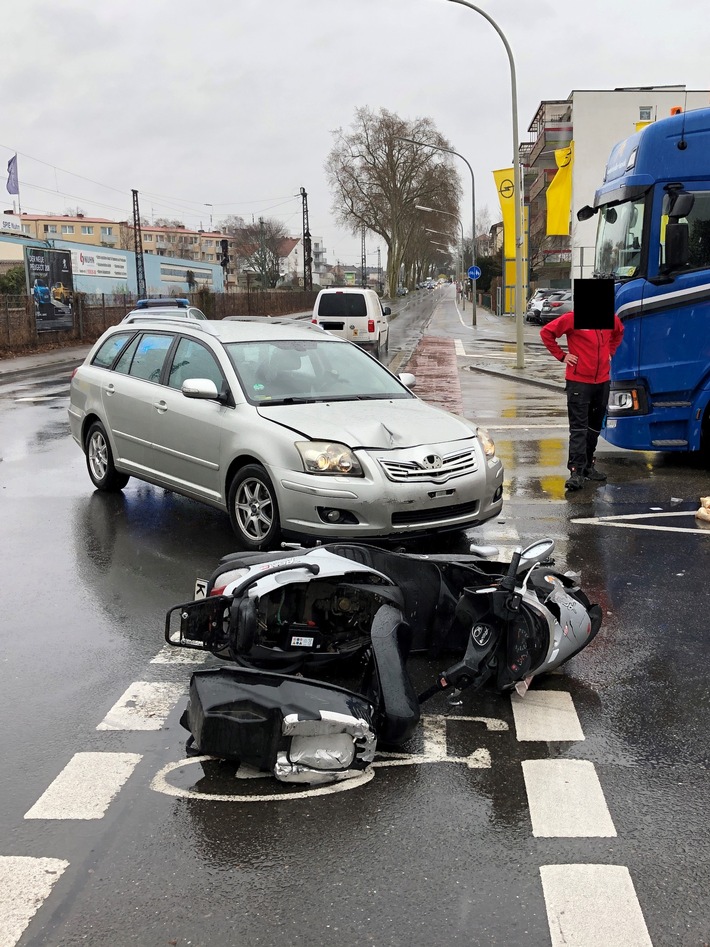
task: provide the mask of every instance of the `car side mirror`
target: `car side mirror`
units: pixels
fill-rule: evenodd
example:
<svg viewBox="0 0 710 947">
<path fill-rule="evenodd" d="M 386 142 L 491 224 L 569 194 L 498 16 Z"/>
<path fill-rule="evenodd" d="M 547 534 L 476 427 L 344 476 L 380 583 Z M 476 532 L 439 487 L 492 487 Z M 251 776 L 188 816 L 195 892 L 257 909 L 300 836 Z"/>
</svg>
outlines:
<svg viewBox="0 0 710 947">
<path fill-rule="evenodd" d="M 181 389 L 183 395 L 188 398 L 202 400 L 217 400 L 219 397 L 219 393 L 215 384 L 212 380 L 204 378 L 193 378 L 185 380 Z"/>
<path fill-rule="evenodd" d="M 416 378 L 414 374 L 406 372 L 398 374 L 398 377 L 401 382 L 405 386 L 410 389 L 414 388 L 416 384 Z"/>
<path fill-rule="evenodd" d="M 389 307 L 384 307 L 383 312 L 385 316 L 387 316 L 391 315 L 391 308 Z"/>
</svg>

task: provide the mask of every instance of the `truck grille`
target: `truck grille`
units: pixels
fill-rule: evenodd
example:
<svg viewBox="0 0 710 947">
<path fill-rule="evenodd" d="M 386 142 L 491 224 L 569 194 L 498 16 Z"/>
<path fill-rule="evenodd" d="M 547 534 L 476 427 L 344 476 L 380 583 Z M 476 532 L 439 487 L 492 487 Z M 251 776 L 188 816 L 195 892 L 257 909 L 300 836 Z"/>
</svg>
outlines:
<svg viewBox="0 0 710 947">
<path fill-rule="evenodd" d="M 432 482 L 438 484 L 445 483 L 450 479 L 474 472 L 477 468 L 476 455 L 474 450 L 469 449 L 449 454 L 441 457 L 442 465 L 436 469 L 426 466 L 423 461 L 405 460 L 379 459 L 379 462 L 389 479 L 396 482 Z"/>
</svg>

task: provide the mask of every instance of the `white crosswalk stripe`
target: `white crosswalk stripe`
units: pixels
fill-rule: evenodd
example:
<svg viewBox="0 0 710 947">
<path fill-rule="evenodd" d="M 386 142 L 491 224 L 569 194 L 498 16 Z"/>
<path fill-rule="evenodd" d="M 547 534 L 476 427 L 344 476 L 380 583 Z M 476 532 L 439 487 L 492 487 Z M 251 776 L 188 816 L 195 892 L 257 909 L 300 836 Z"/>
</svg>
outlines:
<svg viewBox="0 0 710 947">
<path fill-rule="evenodd" d="M 161 729 L 167 717 L 177 702 L 185 692 L 187 683 L 155 682 L 138 681 L 131 684 L 97 727 L 96 730 L 157 730 Z"/>
<path fill-rule="evenodd" d="M 523 698 L 513 693 L 511 700 L 516 732 L 518 741 L 583 741 L 585 737 L 570 694 L 564 691 L 538 690 L 530 689 Z"/>
<path fill-rule="evenodd" d="M 150 660 L 150 664 L 179 665 L 203 664 L 211 655 L 209 652 L 192 649 L 175 647 L 167 644 Z"/>
<path fill-rule="evenodd" d="M 562 838 L 615 837 L 616 831 L 593 763 L 585 760 L 564 759 L 523 760 L 522 765 L 534 836 Z"/>
<path fill-rule="evenodd" d="M 103 818 L 110 804 L 132 773 L 141 758 L 141 754 L 108 752 L 84 752 L 76 754 L 39 799 L 25 815 L 25 819 L 76 819 L 87 820 Z"/>
<path fill-rule="evenodd" d="M 0 928 L 0 947 L 13 947 L 18 942 L 30 921 L 64 871 L 70 865 L 68 861 L 55 858 L 12 856 L 0 857 L 0 917 L 2 921 Z"/>
<path fill-rule="evenodd" d="M 651 947 L 652 943 L 629 871 L 625 866 L 585 864 L 542 865 L 540 871 L 547 912 L 552 947 Z"/>
</svg>

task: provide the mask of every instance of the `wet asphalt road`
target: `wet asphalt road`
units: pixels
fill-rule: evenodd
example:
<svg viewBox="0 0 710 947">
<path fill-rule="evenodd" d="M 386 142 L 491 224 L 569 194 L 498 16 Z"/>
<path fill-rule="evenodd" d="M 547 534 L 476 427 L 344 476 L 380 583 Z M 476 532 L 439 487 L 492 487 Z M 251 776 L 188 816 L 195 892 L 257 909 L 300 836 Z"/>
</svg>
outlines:
<svg viewBox="0 0 710 947">
<path fill-rule="evenodd" d="M 16 379 L 0 387 L 0 501 L 2 505 L 3 579 L 0 589 L 4 714 L 0 856 L 46 857 L 69 862 L 18 942 L 22 945 L 268 945 L 275 944 L 410 945 L 453 944 L 550 945 L 551 939 L 540 869 L 545 866 L 596 865 L 627 868 L 653 945 L 710 944 L 706 890 L 710 879 L 708 812 L 707 578 L 710 573 L 710 534 L 696 526 L 692 513 L 710 489 L 709 473 L 690 460 L 624 452 L 601 443 L 599 462 L 610 482 L 565 499 L 566 427 L 562 392 L 474 370 L 507 350 L 515 332 L 509 321 L 488 318 L 475 331 L 460 321 L 448 289 L 425 301 L 409 300 L 392 325 L 394 367 L 405 365 L 419 337 L 422 319 L 443 367 L 430 395 L 489 426 L 506 467 L 505 513 L 468 536 L 509 549 L 543 535 L 555 538 L 557 560 L 582 573 L 584 589 L 603 606 L 606 621 L 594 644 L 543 685 L 545 690 L 569 694 L 585 739 L 522 741 L 517 733 L 509 696 L 478 695 L 453 708 L 439 697 L 426 710 L 446 735 L 445 753 L 432 753 L 431 731 L 419 732 L 411 748 L 416 763 L 379 766 L 368 785 L 297 798 L 267 779 L 236 780 L 228 767 L 185 761 L 180 698 L 158 731 L 96 730 L 108 711 L 135 681 L 187 684 L 190 666 L 157 663 L 165 609 L 191 597 L 195 577 L 206 575 L 233 544 L 226 516 L 135 480 L 117 497 L 93 493 L 81 453 L 68 435 L 66 374 Z M 592 764 L 616 834 L 579 837 L 534 835 L 523 763 L 552 760 Z M 135 753 L 136 767 L 99 820 L 24 818 L 75 753 Z M 417 684 L 428 683 L 434 670 L 421 660 L 413 666 Z M 432 549 L 465 549 L 461 537 L 425 545 Z M 214 796 L 271 796 L 278 800 L 220 801 Z M 449 372 L 451 342 L 460 340 L 456 374 Z"/>
</svg>

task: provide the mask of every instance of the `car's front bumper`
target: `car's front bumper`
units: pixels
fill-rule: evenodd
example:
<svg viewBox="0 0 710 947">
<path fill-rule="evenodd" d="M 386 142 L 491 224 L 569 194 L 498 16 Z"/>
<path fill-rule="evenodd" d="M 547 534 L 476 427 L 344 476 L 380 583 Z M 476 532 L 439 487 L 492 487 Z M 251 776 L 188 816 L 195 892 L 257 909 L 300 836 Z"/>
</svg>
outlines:
<svg viewBox="0 0 710 947">
<path fill-rule="evenodd" d="M 393 452 L 357 452 L 365 473 L 364 477 L 319 476 L 283 469 L 271 469 L 271 475 L 277 491 L 282 528 L 286 534 L 315 536 L 320 539 L 343 538 L 380 538 L 417 535 L 476 526 L 497 515 L 502 507 L 503 465 L 497 457 L 486 458 L 479 449 L 476 469 L 440 482 L 433 479 L 414 482 L 396 482 L 388 478 L 379 462 L 382 457 L 392 458 Z M 397 457 L 411 453 L 399 451 Z"/>
</svg>

